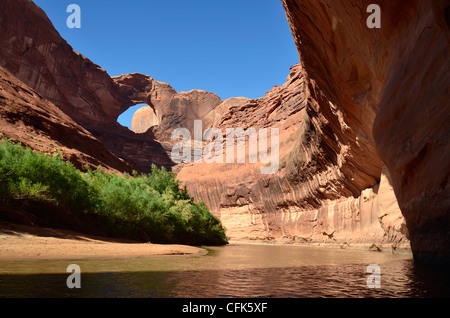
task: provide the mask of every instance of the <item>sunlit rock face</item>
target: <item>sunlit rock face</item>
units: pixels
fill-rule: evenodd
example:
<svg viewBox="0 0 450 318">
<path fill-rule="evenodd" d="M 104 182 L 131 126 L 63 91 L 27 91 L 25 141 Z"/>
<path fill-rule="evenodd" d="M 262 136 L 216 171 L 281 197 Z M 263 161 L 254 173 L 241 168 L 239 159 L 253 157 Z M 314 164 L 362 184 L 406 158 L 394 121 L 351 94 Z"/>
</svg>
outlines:
<svg viewBox="0 0 450 318">
<path fill-rule="evenodd" d="M 344 177 L 355 185 L 348 188 L 359 191 L 373 177 L 379 175 L 382 160 L 390 173 L 392 184 L 400 208 L 405 218 L 415 259 L 421 262 L 450 264 L 450 219 L 449 154 L 450 90 L 449 1 L 377 1 L 381 9 L 381 29 L 367 28 L 367 8 L 372 1 L 311 1 L 283 0 L 286 13 L 305 71 L 306 86 L 315 101 L 307 110 L 315 128 L 328 127 L 330 137 L 347 146 L 347 168 L 342 170 Z"/>
<path fill-rule="evenodd" d="M 138 171 L 149 171 L 152 163 L 164 166 L 169 166 L 173 164 L 160 144 L 155 141 L 154 135 L 150 132 L 138 135 L 117 123 L 117 117 L 134 104 L 128 97 L 121 94 L 119 88 L 106 71 L 76 51 L 61 37 L 43 11 L 31 1 L 25 0 L 1 0 L 0 8 L 0 65 L 47 100 L 55 105 L 76 122 L 90 132 L 105 145 L 108 150 L 131 164 L 132 168 Z"/>
<path fill-rule="evenodd" d="M 83 170 L 87 166 L 94 170 L 100 165 L 106 170 L 116 173 L 126 171 L 131 173 L 131 167 L 124 161 L 113 154 L 96 138 L 53 104 L 44 98 L 38 93 L 22 82 L 9 72 L 0 66 L 0 137 L 12 139 L 36 151 L 47 154 L 60 154 L 65 160 L 69 161 L 76 167 Z"/>
<path fill-rule="evenodd" d="M 136 111 L 132 118 L 131 129 L 133 131 L 136 133 L 143 133 L 152 127 L 157 126 L 160 124 L 158 117 L 154 109 L 149 106 L 144 106 Z"/>
<path fill-rule="evenodd" d="M 176 128 L 187 128 L 193 135 L 194 120 L 202 120 L 203 126 L 210 127 L 216 117 L 220 117 L 221 113 L 217 114 L 216 108 L 223 103 L 220 97 L 213 93 L 202 90 L 192 90 L 188 92 L 178 92 L 168 84 L 155 80 L 149 76 L 137 73 L 116 76 L 113 79 L 118 86 L 121 93 L 131 99 L 135 105 L 143 103 L 150 105 L 147 107 L 141 108 L 134 114 L 131 129 L 136 132 L 141 133 L 147 131 L 150 127 L 155 127 L 154 131 L 156 135 L 162 138 L 166 138 Z"/>
<path fill-rule="evenodd" d="M 364 139 L 345 124 L 342 112 L 336 108 L 329 112 L 335 122 L 328 121 L 320 108 L 322 100 L 313 95 L 308 87 L 308 79 L 301 63 L 292 67 L 286 83 L 267 92 L 265 96 L 228 109 L 216 126 L 224 130 L 229 127 L 255 128 L 276 127 L 280 132 L 280 166 L 277 173 L 263 176 L 260 171 L 261 164 L 217 164 L 195 163 L 178 166 L 178 176 L 197 200 L 206 202 L 223 223 L 231 240 L 265 240 L 291 243 L 330 244 L 344 248 L 364 246 L 385 249 L 401 249 L 408 248 L 407 230 L 392 188 L 389 173 L 376 153 L 374 146 Z"/>
</svg>

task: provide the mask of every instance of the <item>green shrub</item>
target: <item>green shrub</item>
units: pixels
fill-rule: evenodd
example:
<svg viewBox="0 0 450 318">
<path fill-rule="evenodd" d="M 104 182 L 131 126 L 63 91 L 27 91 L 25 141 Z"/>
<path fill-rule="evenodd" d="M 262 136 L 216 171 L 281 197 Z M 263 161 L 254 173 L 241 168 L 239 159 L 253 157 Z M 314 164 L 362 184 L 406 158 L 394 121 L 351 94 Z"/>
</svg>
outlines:
<svg viewBox="0 0 450 318">
<path fill-rule="evenodd" d="M 28 147 L 24 149 L 20 144 L 9 143 L 7 139 L 3 139 L 0 148 L 0 176 L 2 183 L 2 192 L 0 196 L 4 198 L 31 198 L 52 201 L 59 205 L 81 210 L 88 209 L 90 205 L 90 188 L 80 171 L 74 168 L 72 164 L 63 161 L 60 156 L 55 156 L 43 155 L 35 153 Z"/>
<path fill-rule="evenodd" d="M 112 236 L 118 236 L 150 241 L 157 243 L 179 243 L 199 245 L 218 245 L 227 243 L 225 231 L 220 222 L 208 209 L 204 203 L 196 204 L 188 194 L 185 188 L 181 188 L 175 174 L 163 168 L 159 169 L 153 164 L 150 174 L 119 175 L 103 172 L 100 168 L 82 173 L 71 164 L 63 161 L 60 155 L 52 156 L 35 153 L 29 148 L 24 149 L 20 144 L 13 144 L 4 139 L 0 147 L 0 200 L 7 204 L 13 200 L 22 199 L 47 202 L 65 211 L 79 221 L 95 220 L 101 226 L 100 231 Z"/>
</svg>

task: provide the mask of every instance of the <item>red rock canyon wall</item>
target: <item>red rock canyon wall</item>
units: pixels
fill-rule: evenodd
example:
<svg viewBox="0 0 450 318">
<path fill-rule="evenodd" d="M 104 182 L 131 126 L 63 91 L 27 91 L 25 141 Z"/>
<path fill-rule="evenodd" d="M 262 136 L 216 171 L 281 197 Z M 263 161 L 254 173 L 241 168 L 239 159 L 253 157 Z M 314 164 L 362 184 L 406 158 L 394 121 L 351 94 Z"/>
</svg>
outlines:
<svg viewBox="0 0 450 318">
<path fill-rule="evenodd" d="M 366 9 L 373 1 L 341 1 L 323 0 L 313 1 L 283 0 L 288 19 L 306 74 L 309 89 L 319 102 L 314 109 L 314 113 L 322 113 L 325 117 L 320 121 L 313 121 L 316 126 L 335 121 L 335 112 L 341 113 L 342 125 L 331 128 L 333 133 L 339 136 L 340 132 L 348 129 L 355 132 L 348 142 L 352 149 L 350 156 L 357 160 L 349 168 L 358 174 L 373 175 L 380 167 L 380 158 L 387 167 L 398 202 L 406 221 L 414 257 L 417 261 L 450 264 L 450 205 L 449 166 L 450 78 L 449 72 L 450 64 L 449 1 L 442 0 L 434 1 L 417 0 L 407 1 L 375 1 L 381 8 L 381 29 L 371 29 L 366 26 L 367 13 Z"/>
<path fill-rule="evenodd" d="M 130 99 L 120 93 L 119 88 L 110 76 L 100 67 L 76 51 L 61 37 L 43 11 L 31 1 L 25 0 L 1 0 L 0 5 L 0 66 L 2 66 L 23 82 L 59 108 L 76 122 L 88 130 L 106 146 L 115 155 L 124 159 L 137 171 L 149 171 L 151 163 L 155 163 L 159 165 L 171 166 L 172 162 L 160 144 L 156 142 L 154 136 L 151 132 L 136 134 L 117 123 L 118 116 L 134 104 Z"/>
<path fill-rule="evenodd" d="M 137 73 L 111 78 L 103 69 L 72 49 L 59 35 L 41 9 L 29 0 L 1 0 L 0 5 L 0 62 L 3 85 L 8 80 L 21 88 L 16 100 L 25 99 L 29 90 L 43 108 L 55 106 L 67 115 L 66 122 L 86 128 L 82 134 L 99 141 L 106 147 L 102 153 L 118 169 L 129 169 L 119 157 L 130 163 L 137 171 L 147 171 L 151 163 L 169 166 L 173 164 L 168 155 L 174 141 L 170 140 L 170 132 L 177 127 L 192 128 L 194 119 L 202 119 L 204 127 L 233 128 L 280 128 L 280 167 L 275 175 L 260 174 L 261 163 L 231 164 L 181 164 L 173 168 L 196 200 L 205 201 L 225 225 L 232 240 L 270 240 L 318 244 L 327 243 L 342 247 L 376 244 L 376 248 L 399 249 L 410 245 L 417 261 L 450 264 L 450 195 L 449 191 L 450 119 L 449 93 L 450 1 L 326 0 L 282 0 L 301 62 L 293 66 L 285 84 L 274 88 L 258 99 L 234 98 L 223 101 L 214 94 L 199 90 L 178 93 L 169 85 Z M 117 117 L 129 107 L 141 103 L 148 104 L 133 119 L 133 132 L 117 123 Z M 367 28 L 367 6 L 375 1 L 381 7 L 381 29 Z M 90 154 L 91 162 L 100 162 L 101 155 L 88 149 L 79 150 Z M 13 110 L 2 110 L 2 121 L 11 123 Z M 12 127 L 18 127 L 27 121 L 23 115 Z M 15 95 L 8 87 L 8 97 Z"/>
</svg>

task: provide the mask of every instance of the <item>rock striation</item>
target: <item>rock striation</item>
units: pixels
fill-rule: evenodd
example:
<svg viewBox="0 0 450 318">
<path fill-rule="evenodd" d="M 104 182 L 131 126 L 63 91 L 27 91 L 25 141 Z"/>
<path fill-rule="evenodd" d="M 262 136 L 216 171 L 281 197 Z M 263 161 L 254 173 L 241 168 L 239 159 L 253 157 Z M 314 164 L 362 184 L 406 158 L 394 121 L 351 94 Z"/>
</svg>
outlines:
<svg viewBox="0 0 450 318">
<path fill-rule="evenodd" d="M 399 207 L 404 215 L 415 260 L 419 262 L 449 265 L 450 261 L 450 187 L 449 182 L 450 168 L 448 164 L 449 152 L 450 89 L 449 61 L 450 51 L 449 14 L 450 2 L 446 0 L 431 1 L 417 0 L 405 2 L 377 1 L 381 9 L 381 29 L 368 28 L 366 22 L 369 15 L 366 10 L 372 1 L 358 0 L 347 2 L 327 0 L 305 2 L 294 0 L 282 0 L 291 29 L 305 70 L 306 86 L 314 101 L 306 110 L 316 131 L 328 131 L 327 135 L 347 148 L 346 163 L 341 171 L 344 188 L 356 193 L 374 181 L 383 164 L 389 172 Z M 330 160 L 334 158 L 337 148 L 327 154 Z"/>
<path fill-rule="evenodd" d="M 61 37 L 45 14 L 33 1 L 21 0 L 17 1 L 5 0 L 0 3 L 0 25 L 2 32 L 0 39 L 0 64 L 25 83 L 34 89 L 76 121 L 83 124 L 96 125 L 109 122 L 115 119 L 126 110 L 128 101 L 119 94 L 113 81 L 103 69 L 76 51 Z"/>
<path fill-rule="evenodd" d="M 118 116 L 134 104 L 131 100 L 121 94 L 118 87 L 106 71 L 76 51 L 61 37 L 43 11 L 31 1 L 25 0 L 5 0 L 0 2 L 0 65 L 10 72 L 16 77 L 59 108 L 77 123 L 89 131 L 105 145 L 108 150 L 130 163 L 135 171 L 148 171 L 152 162 L 162 166 L 171 166 L 172 162 L 151 132 L 144 134 L 138 135 L 117 123 Z"/>
<path fill-rule="evenodd" d="M 9 138 L 42 153 L 52 154 L 59 153 L 76 167 L 83 170 L 86 165 L 94 170 L 100 165 L 106 170 L 116 172 L 131 172 L 131 167 L 124 161 L 114 155 L 96 138 L 89 132 L 79 125 L 52 103 L 23 83 L 2 67 L 0 67 L 0 129 L 1 137 Z"/>
<path fill-rule="evenodd" d="M 191 195 L 199 200 L 205 201 L 226 227 L 231 240 L 264 240 L 293 243 L 328 244 L 343 247 L 369 247 L 373 245 L 383 249 L 408 249 L 409 245 L 405 223 L 394 194 L 389 173 L 376 153 L 373 143 L 368 143 L 371 136 L 364 136 L 361 131 L 357 133 L 345 124 L 342 113 L 336 108 L 329 112 L 337 122 L 327 121 L 320 107 L 321 100 L 308 89 L 308 80 L 302 62 L 292 67 L 286 83 L 267 92 L 265 96 L 228 109 L 221 118 L 218 127 L 224 130 L 228 127 L 256 128 L 275 127 L 280 129 L 280 170 L 274 175 L 261 175 L 259 170 L 260 164 L 189 164 L 179 167 L 178 177 L 183 181 Z M 369 135 L 370 129 L 364 127 Z M 339 127 L 337 133 L 332 130 Z M 360 158 L 367 158 L 364 163 Z"/>
<path fill-rule="evenodd" d="M 221 117 L 215 110 L 222 102 L 219 96 L 213 93 L 200 90 L 192 90 L 188 92 L 178 92 L 168 84 L 155 80 L 149 76 L 137 73 L 113 77 L 113 79 L 118 86 L 121 94 L 128 97 L 135 104 L 139 104 L 144 103 L 149 105 L 138 110 L 134 115 L 131 129 L 137 133 L 143 133 L 147 131 L 152 127 L 156 127 L 153 131 L 158 139 L 167 139 L 175 128 L 187 128 L 193 135 L 194 120 L 202 120 L 204 125 L 210 127 L 216 117 Z"/>
</svg>

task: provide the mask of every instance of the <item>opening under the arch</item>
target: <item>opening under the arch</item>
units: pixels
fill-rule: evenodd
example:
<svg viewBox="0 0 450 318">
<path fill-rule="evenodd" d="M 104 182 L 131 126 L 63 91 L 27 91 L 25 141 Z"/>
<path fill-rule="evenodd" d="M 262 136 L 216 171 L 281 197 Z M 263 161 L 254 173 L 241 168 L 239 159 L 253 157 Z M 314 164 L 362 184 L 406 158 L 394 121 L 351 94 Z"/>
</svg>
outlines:
<svg viewBox="0 0 450 318">
<path fill-rule="evenodd" d="M 151 107 L 146 104 L 139 104 L 129 108 L 128 110 L 121 114 L 118 118 L 118 123 L 128 128 L 136 133 L 144 133 L 151 127 L 159 124 L 159 121 L 154 111 Z"/>
</svg>

